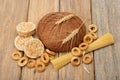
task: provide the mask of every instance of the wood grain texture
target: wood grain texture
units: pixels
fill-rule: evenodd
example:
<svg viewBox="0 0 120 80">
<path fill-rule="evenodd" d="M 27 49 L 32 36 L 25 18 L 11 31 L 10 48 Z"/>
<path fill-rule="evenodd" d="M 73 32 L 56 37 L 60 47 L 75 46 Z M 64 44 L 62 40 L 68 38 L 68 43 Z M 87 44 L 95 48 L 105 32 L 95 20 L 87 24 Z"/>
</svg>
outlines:
<svg viewBox="0 0 120 80">
<path fill-rule="evenodd" d="M 0 0 L 0 80 L 18 80 L 22 77 L 20 76 L 21 72 L 21 68 L 17 66 L 17 62 L 12 60 L 11 57 L 12 52 L 14 49 L 14 44 L 13 46 L 14 39 L 16 35 L 16 33 L 15 29 L 16 25 L 22 21 L 26 21 L 27 12 L 28 8 L 28 0 L 11 0 L 13 1 L 9 0 Z"/>
<path fill-rule="evenodd" d="M 120 42 L 120 4 L 120 0 L 11 0 L 0 0 L 0 80 L 51 80 L 120 80 L 120 51 L 119 53 L 120 46 L 119 48 Z M 101 36 L 107 32 L 108 32 L 112 33 L 115 39 L 115 44 L 101 49 L 94 52 L 94 61 L 93 63 L 89 65 L 85 65 L 90 72 L 90 74 L 88 74 L 83 68 L 81 64 L 79 67 L 74 67 L 70 64 L 67 65 L 58 71 L 55 71 L 52 65 L 47 66 L 45 72 L 41 73 L 36 72 L 35 69 L 21 68 L 17 66 L 17 62 L 11 59 L 11 54 L 15 47 L 14 46 L 14 40 L 17 34 L 15 28 L 18 23 L 25 21 L 31 21 L 35 23 L 37 27 L 37 25 L 40 19 L 46 14 L 50 12 L 54 12 L 58 11 L 62 11 L 61 12 L 65 11 L 74 13 L 78 16 L 84 21 L 87 17 L 86 26 L 87 26 L 92 23 L 98 24 L 99 28 L 98 35 Z M 63 53 L 60 53 L 59 56 L 63 55 Z M 92 53 L 91 54 L 93 57 Z"/>
<path fill-rule="evenodd" d="M 119 53 L 120 46 L 119 48 L 120 42 L 119 44 L 120 40 L 120 37 L 119 39 L 120 35 L 120 4 L 119 6 L 120 0 L 92 0 L 92 19 L 93 23 L 97 24 L 99 27 L 98 35 L 101 36 L 107 32 L 108 32 L 112 33 L 115 39 L 115 44 L 108 47 L 103 48 L 97 51 L 96 50 L 94 56 L 95 58 L 95 80 L 120 80 L 120 51 Z"/>
<path fill-rule="evenodd" d="M 54 12 L 59 11 L 59 0 L 30 0 L 29 5 L 28 20 L 29 21 L 31 21 L 36 24 L 36 27 L 38 23 L 41 18 L 45 15 L 50 12 Z M 22 74 L 22 80 L 49 80 L 47 79 L 52 80 L 58 80 L 58 71 L 55 71 L 52 65 L 50 64 L 51 65 L 47 66 L 45 71 L 41 73 L 40 73 L 36 71 L 34 70 L 36 69 L 29 69 L 25 67 L 24 69 L 23 67 Z"/>
<path fill-rule="evenodd" d="M 91 25 L 91 19 L 90 4 L 90 0 L 60 0 L 60 10 L 61 12 L 65 11 L 66 12 L 70 12 L 75 14 L 80 17 L 83 21 L 86 19 L 88 20 L 85 22 L 87 27 L 90 23 Z M 84 65 L 90 72 L 90 74 L 88 74 L 83 68 L 81 64 L 79 67 L 74 67 L 70 64 L 69 64 L 61 69 L 59 71 L 59 80 L 94 80 L 94 68 L 93 63 L 89 65 Z M 61 52 L 60 56 L 63 55 Z"/>
</svg>

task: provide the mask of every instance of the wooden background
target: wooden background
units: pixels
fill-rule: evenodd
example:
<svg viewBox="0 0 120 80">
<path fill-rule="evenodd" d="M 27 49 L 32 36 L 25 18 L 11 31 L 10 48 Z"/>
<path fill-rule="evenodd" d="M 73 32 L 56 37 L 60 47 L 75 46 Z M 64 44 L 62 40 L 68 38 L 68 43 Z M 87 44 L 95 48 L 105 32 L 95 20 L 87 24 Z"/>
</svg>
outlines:
<svg viewBox="0 0 120 80">
<path fill-rule="evenodd" d="M 120 29 L 120 0 L 0 0 L 0 80 L 120 80 Z M 83 20 L 87 18 L 86 25 L 87 26 L 92 23 L 98 24 L 99 28 L 98 35 L 101 36 L 107 32 L 108 32 L 112 33 L 115 39 L 115 44 L 111 46 L 101 49 L 91 53 L 94 57 L 94 59 L 93 63 L 89 65 L 85 65 L 88 69 L 90 71 L 90 75 L 84 70 L 82 66 L 76 67 L 71 66 L 71 64 L 69 64 L 63 68 L 58 71 L 55 71 L 51 65 L 48 66 L 45 72 L 41 73 L 36 72 L 34 69 L 27 69 L 26 67 L 22 68 L 18 67 L 16 62 L 11 59 L 11 53 L 14 48 L 13 42 L 16 35 L 17 35 L 15 29 L 16 25 L 21 22 L 24 21 L 31 21 L 35 23 L 37 26 L 38 21 L 42 18 L 42 16 L 50 12 L 55 12 L 59 11 L 61 12 L 65 11 L 74 13 L 78 16 Z M 59 56 L 63 55 L 62 54 L 61 52 L 58 56 Z"/>
</svg>

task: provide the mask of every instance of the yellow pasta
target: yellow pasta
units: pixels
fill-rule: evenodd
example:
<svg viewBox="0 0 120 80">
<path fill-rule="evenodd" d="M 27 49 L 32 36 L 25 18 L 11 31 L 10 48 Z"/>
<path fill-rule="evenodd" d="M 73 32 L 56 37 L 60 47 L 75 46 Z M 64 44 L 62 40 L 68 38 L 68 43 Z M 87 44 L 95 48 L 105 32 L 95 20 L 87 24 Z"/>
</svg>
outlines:
<svg viewBox="0 0 120 80">
<path fill-rule="evenodd" d="M 101 37 L 89 45 L 88 50 L 87 48 L 86 52 L 90 52 L 97 49 L 107 46 L 114 43 L 114 40 L 112 34 L 108 33 L 107 33 Z"/>
<path fill-rule="evenodd" d="M 114 43 L 114 40 L 112 34 L 108 33 L 106 33 L 106 34 L 102 36 L 102 37 L 90 44 L 88 50 L 87 48 L 86 52 L 90 52 L 97 49 L 107 46 Z M 66 54 L 58 58 L 51 61 L 55 69 L 57 70 L 61 68 L 70 62 L 72 57 L 74 56 L 70 53 L 69 53 L 67 54 Z"/>
<path fill-rule="evenodd" d="M 73 56 L 71 53 L 68 53 L 58 58 L 51 61 L 51 62 L 56 70 L 60 69 L 61 68 L 70 62 L 70 61 Z"/>
</svg>

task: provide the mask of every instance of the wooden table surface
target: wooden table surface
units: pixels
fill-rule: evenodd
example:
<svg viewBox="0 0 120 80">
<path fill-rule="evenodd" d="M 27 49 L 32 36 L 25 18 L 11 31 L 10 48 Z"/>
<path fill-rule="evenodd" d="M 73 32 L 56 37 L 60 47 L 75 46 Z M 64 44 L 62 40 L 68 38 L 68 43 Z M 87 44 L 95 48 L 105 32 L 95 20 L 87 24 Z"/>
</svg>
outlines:
<svg viewBox="0 0 120 80">
<path fill-rule="evenodd" d="M 120 80 L 120 29 L 120 0 L 0 0 L 0 80 Z M 31 21 L 35 23 L 37 25 L 40 19 L 46 14 L 50 12 L 59 12 L 57 11 L 63 12 L 65 11 L 74 13 L 78 16 L 84 21 L 87 17 L 86 26 L 87 26 L 92 23 L 98 24 L 99 28 L 98 35 L 101 36 L 107 32 L 109 32 L 113 34 L 115 40 L 115 44 L 101 49 L 93 52 L 91 53 L 94 57 L 94 61 L 89 65 L 85 65 L 90 72 L 90 74 L 89 74 L 84 70 L 82 66 L 76 67 L 71 66 L 71 64 L 69 64 L 63 68 L 58 71 L 55 71 L 52 65 L 50 64 L 45 71 L 46 72 L 39 73 L 37 72 L 33 69 L 29 69 L 25 67 L 21 68 L 17 66 L 17 62 L 12 60 L 11 57 L 11 53 L 15 47 L 14 46 L 13 42 L 17 34 L 15 28 L 18 23 L 25 21 Z M 62 53 L 59 53 L 58 56 L 62 56 Z"/>
</svg>

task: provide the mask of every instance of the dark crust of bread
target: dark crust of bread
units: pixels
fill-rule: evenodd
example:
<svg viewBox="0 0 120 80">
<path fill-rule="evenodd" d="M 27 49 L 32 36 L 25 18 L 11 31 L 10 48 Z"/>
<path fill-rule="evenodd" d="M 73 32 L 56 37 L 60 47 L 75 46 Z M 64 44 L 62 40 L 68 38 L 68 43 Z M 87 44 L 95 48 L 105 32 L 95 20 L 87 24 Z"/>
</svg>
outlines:
<svg viewBox="0 0 120 80">
<path fill-rule="evenodd" d="M 59 52 L 64 52 L 68 51 L 72 48 L 79 45 L 82 41 L 85 34 L 86 34 L 86 30 L 85 26 L 82 21 L 79 17 L 75 16 L 70 19 L 63 22 L 58 25 L 59 24 L 55 24 L 55 22 L 67 15 L 71 14 L 72 13 L 64 12 L 52 12 L 54 13 L 50 13 L 44 16 L 40 21 L 37 28 L 37 34 L 40 40 L 42 41 L 46 48 L 47 48 L 54 51 Z M 75 29 L 79 29 L 79 32 L 71 39 L 65 43 L 63 45 L 62 42 L 63 40 L 72 33 L 73 29 L 74 31 Z M 80 25 L 83 24 L 82 26 Z"/>
</svg>

